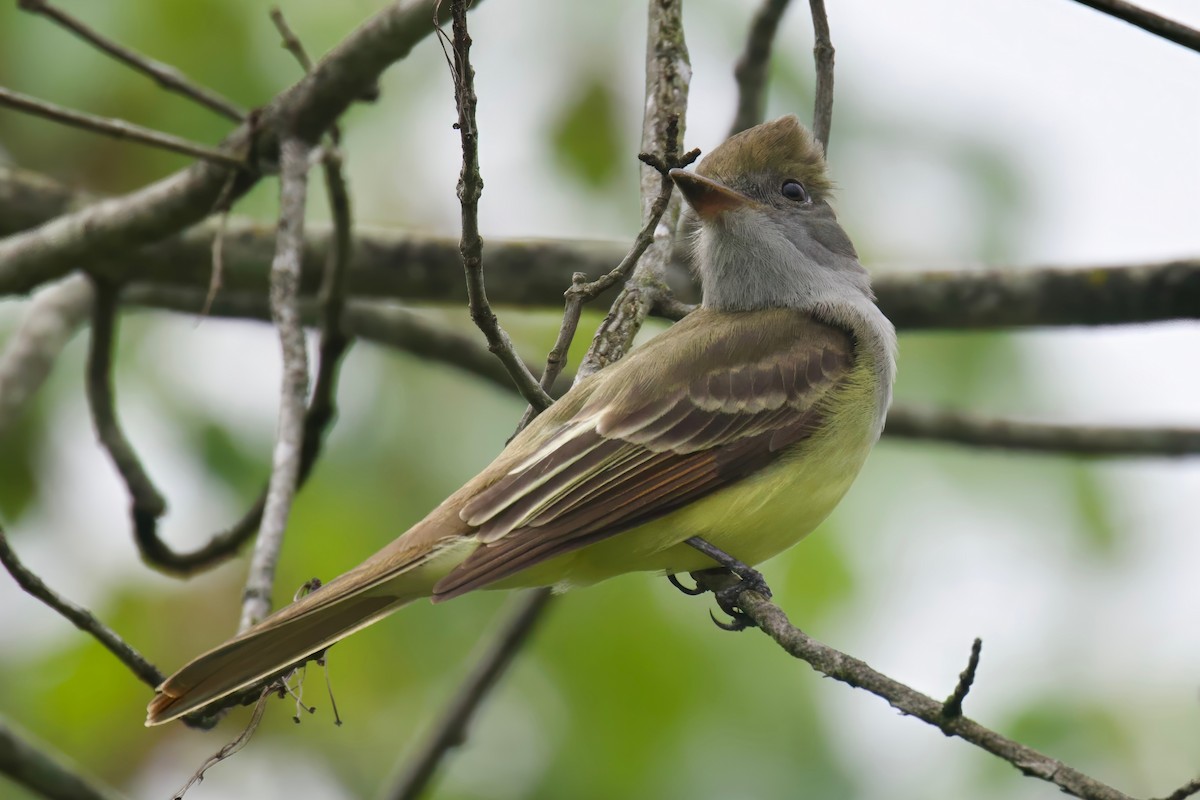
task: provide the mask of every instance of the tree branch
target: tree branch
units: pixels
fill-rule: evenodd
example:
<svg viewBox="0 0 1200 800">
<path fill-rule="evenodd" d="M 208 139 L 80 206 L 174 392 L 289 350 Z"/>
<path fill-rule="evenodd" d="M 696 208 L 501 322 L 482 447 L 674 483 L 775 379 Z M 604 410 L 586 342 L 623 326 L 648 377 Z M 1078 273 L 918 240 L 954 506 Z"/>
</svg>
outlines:
<svg viewBox="0 0 1200 800">
<path fill-rule="evenodd" d="M 518 594 L 501 612 L 505 619 L 478 657 L 471 657 L 466 660 L 476 666 L 460 686 L 416 752 L 405 765 L 399 779 L 381 796 L 395 800 L 414 800 L 422 794 L 448 751 L 464 743 L 468 726 L 479 705 L 504 674 L 533 632 L 552 596 L 550 590 L 534 589 Z"/>
<path fill-rule="evenodd" d="M 452 38 L 454 95 L 458 111 L 457 127 L 460 137 L 463 157 L 457 192 L 460 201 L 462 230 L 460 248 L 466 279 L 470 315 L 477 327 L 484 333 L 490 351 L 503 363 L 522 396 L 534 407 L 541 410 L 549 406 L 553 401 L 516 354 L 511 340 L 500 324 L 489 302 L 485 286 L 482 256 L 483 242 L 478 229 L 478 204 L 483 189 L 478 160 L 478 130 L 476 120 L 476 96 L 474 86 L 474 70 L 470 62 L 469 53 L 472 40 L 466 27 L 467 0 L 450 0 L 453 34 Z"/>
<path fill-rule="evenodd" d="M 1134 427 L 1073 425 L 1029 422 L 1002 418 L 991 418 L 969 413 L 900 406 L 892 408 L 888 413 L 884 434 L 890 438 L 926 440 L 980 447 L 1068 455 L 1112 457 L 1147 456 L 1191 456 L 1200 454 L 1200 429 L 1164 427 Z"/>
<path fill-rule="evenodd" d="M 25 293 L 94 259 L 117 255 L 132 248 L 173 234 L 207 217 L 225 188 L 229 168 L 202 162 L 130 194 L 97 203 L 0 242 L 0 294 Z M 365 22 L 316 65 L 313 72 L 275 98 L 251 123 L 244 124 L 224 141 L 223 149 L 233 154 L 263 154 L 268 162 L 277 149 L 280 124 L 287 120 L 290 132 L 311 145 L 363 91 L 370 88 L 380 73 L 392 63 L 405 57 L 433 28 L 431 23 L 438 0 L 408 0 L 390 4 Z M 261 176 L 256 173 L 239 176 L 228 199 L 235 200 L 251 188 Z"/>
<path fill-rule="evenodd" d="M 121 796 L 112 789 L 74 771 L 49 752 L 45 745 L 33 743 L 12 728 L 4 719 L 0 717 L 0 774 L 6 775 L 18 785 L 48 800 L 120 800 Z"/>
<path fill-rule="evenodd" d="M 117 634 L 101 622 L 86 609 L 75 604 L 58 595 L 22 564 L 9 544 L 4 528 L 0 528 L 0 561 L 19 586 L 27 593 L 41 601 L 80 629 L 94 638 L 140 679 L 152 688 L 159 685 L 164 677 L 160 671 Z"/>
<path fill-rule="evenodd" d="M 1200 32 L 1175 21 L 1141 8 L 1123 0 L 1076 0 L 1076 2 L 1141 28 L 1146 31 L 1192 50 L 1200 52 Z"/>
<path fill-rule="evenodd" d="M 287 138 L 282 143 L 280 203 L 277 251 L 272 270 L 271 306 L 273 319 L 279 330 L 283 365 L 278 427 L 266 500 L 244 591 L 239 633 L 262 620 L 269 613 L 275 573 L 291 508 L 298 482 L 304 441 L 305 414 L 308 391 L 308 361 L 306 343 L 300 317 L 298 291 L 302 256 L 310 147 L 298 138 Z"/>
<path fill-rule="evenodd" d="M 149 76 L 164 89 L 178 93 L 211 110 L 235 122 L 240 122 L 246 117 L 245 112 L 229 100 L 189 79 L 175 67 L 161 63 L 135 52 L 100 34 L 71 15 L 43 0 L 18 0 L 18 7 L 26 11 L 45 16 L 106 54 L 137 71 Z"/>
<path fill-rule="evenodd" d="M 35 297 L 18 328 L 11 334 L 0 356 L 0 436 L 10 429 L 49 374 L 62 350 L 91 313 L 93 294 L 91 282 L 83 276 L 75 276 L 58 285 L 46 288 Z"/>
<path fill-rule="evenodd" d="M 885 272 L 873 279 L 880 306 L 900 330 L 983 329 L 1077 325 L 1109 325 L 1200 318 L 1200 258 L 1122 265 L 1020 266 L 954 270 Z M 402 299 L 408 302 L 458 303 L 465 299 L 456 240 L 383 229 L 358 229 L 345 282 L 349 298 Z M 489 246 L 490 301 L 497 304 L 541 308 L 562 308 L 564 286 L 570 286 L 575 271 L 601 275 L 624 256 L 627 245 L 615 242 L 530 240 L 493 242 Z M 117 283 L 137 281 L 168 287 L 208 287 L 215 226 L 205 224 L 152 245 L 123 250 L 118 256 L 82 253 L 74 263 Z M 0 234 L 39 225 L 83 198 L 36 174 L 0 165 Z M 266 293 L 274 233 L 257 222 L 234 218 L 229 223 L 225 244 L 225 287 L 232 291 Z M 331 227 L 312 225 L 307 243 L 300 290 L 306 295 L 317 295 L 332 241 Z M 686 266 L 673 260 L 665 276 L 672 292 L 687 301 L 697 297 Z M 683 307 L 660 297 L 654 312 L 673 319 L 682 317 Z M 0 295 L 7 293 L 0 276 Z"/>
<path fill-rule="evenodd" d="M 765 114 L 767 76 L 773 44 L 779 24 L 791 0 L 763 0 L 751 23 L 745 46 L 734 71 L 738 94 L 735 116 L 729 134 L 731 136 L 762 122 Z"/>
<path fill-rule="evenodd" d="M 1132 800 L 1129 796 L 1033 749 L 1006 738 L 964 716 L 943 714 L 944 704 L 876 671 L 864 662 L 819 642 L 792 625 L 782 610 L 754 591 L 742 591 L 738 599 L 738 607 L 752 618 L 756 625 L 790 655 L 804 661 L 824 675 L 881 697 L 898 710 L 938 728 L 945 735 L 960 738 L 1010 763 L 1024 774 L 1051 783 L 1067 794 L 1088 800 Z"/>
<path fill-rule="evenodd" d="M 219 165 L 241 169 L 246 167 L 244 160 L 234 154 L 195 143 L 185 139 L 120 120 L 106 118 L 69 109 L 0 87 L 0 106 L 7 106 L 31 115 L 114 138 L 133 142 L 164 150 L 207 160 Z"/>
<path fill-rule="evenodd" d="M 676 0 L 661 0 L 649 3 L 646 59 L 645 100 L 641 142 L 642 153 L 663 153 L 659 164 L 645 163 L 641 171 L 640 190 L 643 219 L 650 219 L 660 196 L 666 194 L 669 199 L 651 243 L 645 250 L 605 319 L 598 328 L 577 373 L 578 380 L 620 359 L 627 353 L 643 323 L 659 298 L 667 295 L 666 274 L 672 255 L 681 202 L 670 190 L 670 179 L 662 167 L 681 163 L 680 146 L 684 132 L 691 67 L 683 29 L 681 4 Z"/>
<path fill-rule="evenodd" d="M 822 145 L 824 152 L 828 152 L 832 120 L 834 76 L 834 58 L 835 52 L 831 42 L 830 33 L 824 0 L 809 0 L 814 32 L 814 59 L 816 71 L 816 83 L 813 118 L 813 134 Z"/>
</svg>

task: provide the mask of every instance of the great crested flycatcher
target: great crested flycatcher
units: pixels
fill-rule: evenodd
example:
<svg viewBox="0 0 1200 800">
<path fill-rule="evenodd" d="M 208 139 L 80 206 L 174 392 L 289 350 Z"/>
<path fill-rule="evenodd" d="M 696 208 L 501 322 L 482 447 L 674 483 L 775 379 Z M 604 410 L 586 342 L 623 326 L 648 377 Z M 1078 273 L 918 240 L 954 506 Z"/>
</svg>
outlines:
<svg viewBox="0 0 1200 800">
<path fill-rule="evenodd" d="M 692 247 L 704 293 L 701 307 L 612 366 L 583 379 L 511 441 L 491 464 L 420 521 L 365 562 L 188 664 L 162 683 L 148 709 L 148 726 L 172 720 L 282 672 L 419 597 L 441 602 L 475 589 L 587 585 L 631 570 L 675 574 L 714 567 L 713 560 L 684 542 L 696 536 L 749 565 L 763 561 L 797 542 L 823 520 L 846 492 L 880 433 L 894 380 L 895 330 L 874 303 L 869 278 L 828 203 L 831 190 L 821 146 L 793 115 L 736 134 L 704 158 L 694 174 L 675 169 L 670 174 L 698 219 Z"/>
</svg>

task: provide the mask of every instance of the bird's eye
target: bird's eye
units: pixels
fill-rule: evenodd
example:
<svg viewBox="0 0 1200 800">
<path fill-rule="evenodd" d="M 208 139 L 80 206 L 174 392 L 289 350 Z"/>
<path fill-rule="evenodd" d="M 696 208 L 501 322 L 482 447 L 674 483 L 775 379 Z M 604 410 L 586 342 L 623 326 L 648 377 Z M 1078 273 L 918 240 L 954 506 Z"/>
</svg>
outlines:
<svg viewBox="0 0 1200 800">
<path fill-rule="evenodd" d="M 787 180 L 782 184 L 781 193 L 787 199 L 799 202 L 807 202 L 810 198 L 808 192 L 800 182 L 793 180 Z"/>
</svg>

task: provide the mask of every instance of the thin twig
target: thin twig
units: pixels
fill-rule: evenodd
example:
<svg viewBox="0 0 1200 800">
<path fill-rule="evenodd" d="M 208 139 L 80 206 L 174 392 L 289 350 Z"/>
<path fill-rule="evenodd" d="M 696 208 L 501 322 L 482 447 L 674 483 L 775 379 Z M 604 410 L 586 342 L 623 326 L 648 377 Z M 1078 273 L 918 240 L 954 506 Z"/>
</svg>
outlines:
<svg viewBox="0 0 1200 800">
<path fill-rule="evenodd" d="M 791 0 L 764 0 L 752 20 L 744 49 L 735 67 L 734 73 L 738 91 L 737 107 L 729 135 L 733 135 L 760 123 L 764 120 L 767 77 L 772 47 L 780 21 Z"/>
<path fill-rule="evenodd" d="M 22 786 L 38 796 L 55 800 L 119 800 L 123 796 L 92 778 L 79 774 L 66 758 L 56 756 L 43 743 L 35 743 L 12 727 L 0 717 L 0 774 L 8 776 L 16 785 Z"/>
<path fill-rule="evenodd" d="M 18 6 L 23 10 L 45 16 L 113 58 L 150 77 L 166 90 L 178 93 L 236 122 L 242 121 L 245 117 L 245 112 L 232 102 L 217 93 L 194 82 L 176 68 L 154 60 L 135 52 L 104 36 L 66 12 L 42 0 L 18 0 Z"/>
<path fill-rule="evenodd" d="M 87 130 L 117 139 L 126 140 L 240 169 L 247 169 L 244 160 L 230 153 L 189 141 L 185 139 L 123 121 L 101 117 L 69 109 L 0 87 L 0 104 L 36 116 L 70 126 Z"/>
<path fill-rule="evenodd" d="M 306 74 L 311 72 L 313 64 L 303 44 L 295 34 L 278 6 L 270 8 L 269 14 L 271 19 L 281 36 L 283 47 L 291 53 Z"/>
<path fill-rule="evenodd" d="M 283 360 L 283 369 L 278 429 L 267 496 L 245 588 L 239 630 L 244 630 L 264 618 L 269 610 L 275 572 L 298 479 L 304 441 L 304 422 L 308 385 L 308 356 L 299 310 L 298 292 L 304 237 L 304 222 L 310 147 L 300 139 L 288 137 L 281 142 L 280 207 L 276 254 L 272 269 L 271 307 L 273 319 L 279 329 Z"/>
<path fill-rule="evenodd" d="M 1065 455 L 1116 457 L 1143 456 L 1188 456 L 1200 454 L 1200 428 L 1097 426 L 1038 423 L 959 412 L 908 407 L 894 407 L 888 413 L 884 434 L 889 437 L 954 443 L 972 446 Z"/>
<path fill-rule="evenodd" d="M 19 586 L 26 592 L 42 602 L 80 629 L 93 637 L 141 680 L 151 687 L 156 687 L 163 681 L 163 674 L 117 634 L 101 622 L 86 609 L 65 599 L 46 586 L 44 582 L 24 566 L 11 548 L 4 529 L 0 527 L 0 561 Z"/>
<path fill-rule="evenodd" d="M 582 272 L 573 274 L 571 287 L 564 293 L 565 303 L 563 318 L 556 340 L 548 355 L 540 382 L 542 389 L 548 393 L 566 365 L 568 352 L 578 327 L 584 305 L 619 282 L 626 280 L 654 239 L 655 232 L 672 197 L 673 183 L 669 176 L 670 169 L 690 165 L 699 155 L 699 149 L 679 156 L 677 138 L 673 149 L 660 158 L 643 153 L 638 159 L 659 169 L 663 179 L 660 190 L 652 205 L 646 222 L 623 259 L 615 268 L 594 281 L 587 282 Z M 518 429 L 522 429 L 539 412 L 531 405 L 526 410 Z"/>
<path fill-rule="evenodd" d="M 471 40 L 466 24 L 467 0 L 449 0 L 453 34 L 452 42 L 454 89 L 463 159 L 457 191 L 461 206 L 461 220 L 462 230 L 460 248 L 466 279 L 470 316 L 485 336 L 490 351 L 502 361 L 526 401 L 539 410 L 548 407 L 553 401 L 516 353 L 510 338 L 501 326 L 487 298 L 482 258 L 482 241 L 478 227 L 478 204 L 483 187 L 478 160 L 478 131 L 476 121 L 476 96 L 474 88 L 474 71 L 469 58 Z"/>
<path fill-rule="evenodd" d="M 232 740 L 221 747 L 218 751 L 207 758 L 188 780 L 173 796 L 173 800 L 182 800 L 183 796 L 195 785 L 203 781 L 205 775 L 209 769 L 240 751 L 249 741 L 259 726 L 264 715 L 268 698 L 277 691 L 275 683 L 270 683 L 262 688 L 249 721 L 244 729 Z"/>
<path fill-rule="evenodd" d="M 827 154 L 832 121 L 834 78 L 834 59 L 835 53 L 831 40 L 824 0 L 809 0 L 814 32 L 814 59 L 816 71 L 816 86 L 813 119 L 813 133 Z"/>
<path fill-rule="evenodd" d="M 1146 31 L 1194 51 L 1200 52 L 1200 31 L 1168 18 L 1159 15 L 1122 0 L 1075 0 L 1077 2 L 1141 28 Z"/>
<path fill-rule="evenodd" d="M 951 719 L 961 717 L 963 712 L 963 704 L 975 680 L 981 656 L 982 642 L 978 637 L 974 639 L 967 667 L 961 674 L 953 692 L 943 704 L 942 711 L 943 718 Z"/>
<path fill-rule="evenodd" d="M 18 328 L 11 333 L 0 356 L 0 437 L 12 427 L 43 383 L 66 345 L 90 315 L 93 295 L 91 282 L 85 276 L 77 275 L 40 292 L 32 302 Z"/>
<path fill-rule="evenodd" d="M 816 671 L 856 688 L 861 688 L 882 698 L 899 711 L 934 726 L 947 736 L 958 737 L 1010 763 L 1024 774 L 1053 784 L 1069 795 L 1090 800 L 1133 800 L 1129 796 L 1031 748 L 1004 737 L 964 716 L 948 717 L 944 715 L 942 703 L 874 670 L 864 662 L 819 642 L 792 625 L 783 611 L 756 592 L 747 590 L 740 593 L 737 602 L 739 608 L 751 617 L 758 627 L 788 653 L 812 666 Z"/>
<path fill-rule="evenodd" d="M 469 676 L 464 680 L 415 755 L 406 763 L 398 780 L 383 796 L 395 800 L 415 800 L 429 783 L 447 752 L 465 742 L 468 726 L 479 705 L 495 685 L 528 640 L 552 597 L 550 589 L 536 589 L 527 591 L 514 598 L 509 607 L 502 610 L 504 621 L 482 653 L 467 660 L 475 665 Z"/>
</svg>

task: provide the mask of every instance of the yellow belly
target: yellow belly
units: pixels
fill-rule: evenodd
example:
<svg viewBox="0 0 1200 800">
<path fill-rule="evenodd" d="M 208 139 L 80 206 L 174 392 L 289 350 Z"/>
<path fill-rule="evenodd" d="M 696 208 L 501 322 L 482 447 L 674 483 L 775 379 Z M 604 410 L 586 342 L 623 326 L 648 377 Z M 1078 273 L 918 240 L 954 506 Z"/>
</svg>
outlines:
<svg viewBox="0 0 1200 800">
<path fill-rule="evenodd" d="M 843 411 L 829 416 L 821 431 L 757 474 L 668 515 L 579 550 L 549 560 L 497 584 L 493 588 L 525 587 L 556 584 L 560 589 L 587 585 L 630 571 L 687 572 L 713 567 L 712 560 L 682 542 L 695 535 L 749 565 L 764 561 L 797 543 L 827 517 L 852 484 L 876 438 L 874 404 L 860 383 L 830 405 Z"/>
</svg>

